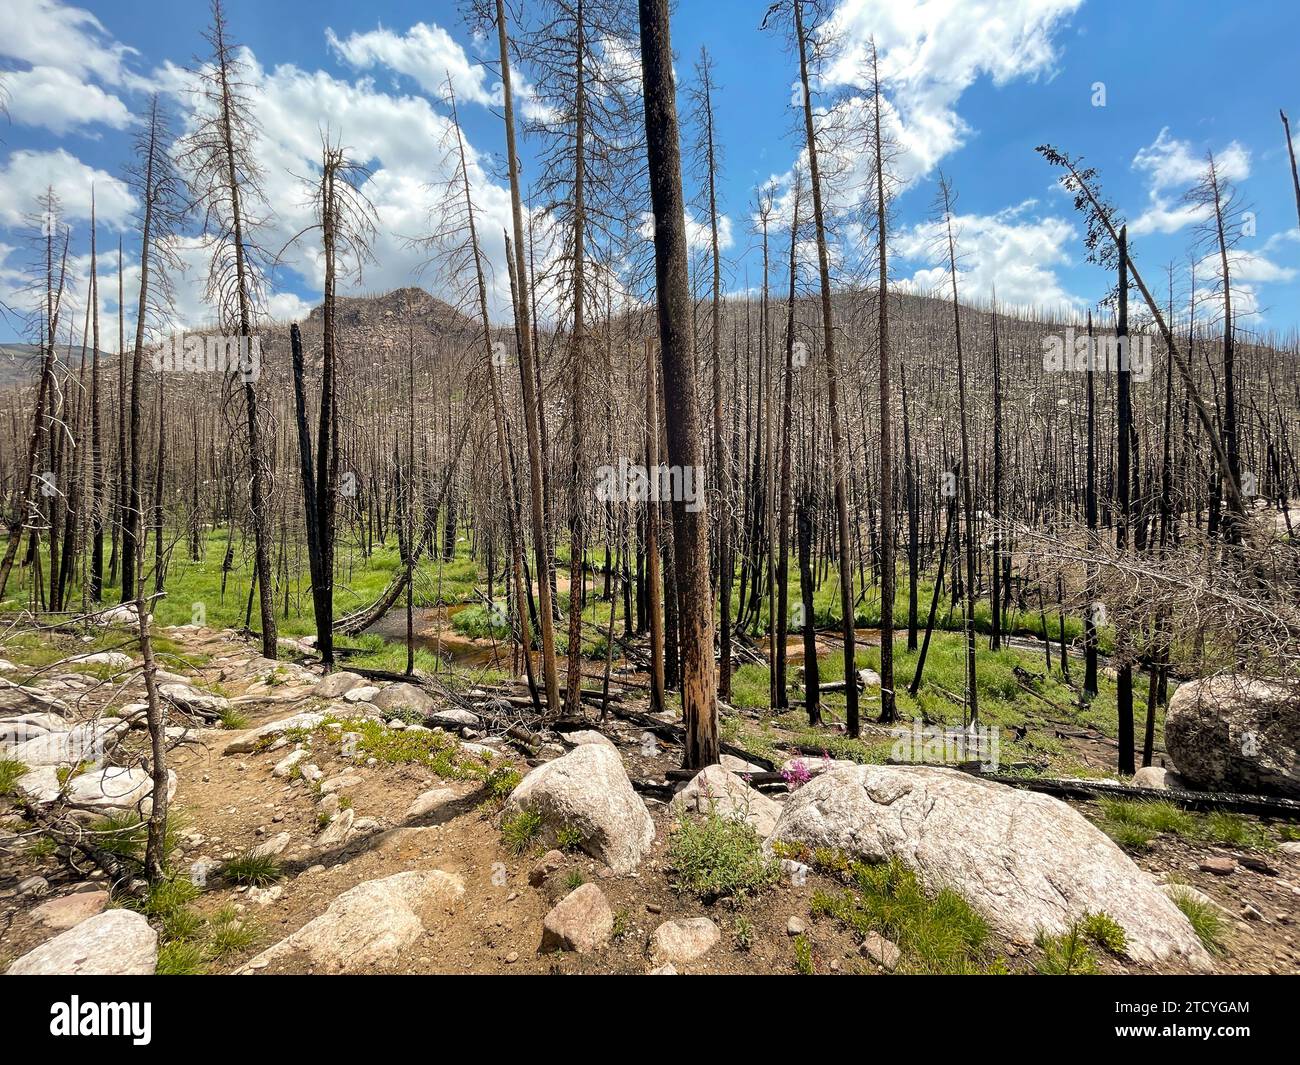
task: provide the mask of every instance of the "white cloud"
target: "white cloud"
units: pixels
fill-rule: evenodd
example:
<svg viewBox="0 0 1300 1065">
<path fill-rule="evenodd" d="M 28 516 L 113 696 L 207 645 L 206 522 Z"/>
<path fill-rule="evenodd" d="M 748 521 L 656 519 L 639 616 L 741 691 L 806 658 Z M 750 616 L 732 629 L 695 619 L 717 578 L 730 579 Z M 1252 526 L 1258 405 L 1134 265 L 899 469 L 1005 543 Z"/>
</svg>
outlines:
<svg viewBox="0 0 1300 1065">
<path fill-rule="evenodd" d="M 1067 246 L 1079 236 L 1074 225 L 1058 217 L 1034 215 L 1035 201 L 1031 200 L 990 215 L 955 215 L 953 221 L 958 253 L 958 287 L 962 299 L 989 300 L 996 294 L 999 304 L 1012 307 L 1056 309 L 1081 306 L 1084 302 L 1064 288 L 1054 268 L 1070 265 Z M 928 263 L 900 283 L 918 293 L 948 295 L 950 281 L 944 223 L 936 220 L 900 230 L 890 243 L 895 257 Z"/>
<path fill-rule="evenodd" d="M 459 304 L 461 294 L 425 265 L 430 254 L 411 246 L 410 239 L 425 235 L 438 220 L 431 218 L 441 195 L 438 185 L 453 174 L 450 158 L 452 123 L 424 97 L 380 91 L 369 76 L 351 81 L 289 65 L 264 69 L 251 52 L 244 50 L 245 76 L 260 133 L 253 153 L 264 169 L 264 187 L 272 218 L 261 242 L 272 255 L 314 224 L 309 192 L 302 179 L 317 172 L 323 130 L 347 147 L 352 160 L 366 164 L 372 172 L 360 190 L 374 206 L 378 227 L 373 249 L 376 263 L 367 265 L 360 285 L 340 278 L 340 292 L 386 291 L 406 285 L 417 276 L 448 303 Z M 498 315 L 509 306 L 509 285 L 504 252 L 504 232 L 510 225 L 509 191 L 492 181 L 471 144 L 466 149 L 481 246 L 492 269 L 489 280 L 491 306 Z M 324 267 L 318 233 L 311 231 L 286 250 L 270 287 L 278 290 L 266 308 L 276 318 L 303 317 L 317 299 L 304 300 L 284 290 L 294 273 L 313 295 L 323 286 Z M 180 72 L 172 67 L 165 77 L 187 120 L 193 122 L 193 99 Z M 194 254 L 189 285 L 201 294 L 207 256 Z M 186 305 L 198 311 L 198 301 L 189 298 Z"/>
<path fill-rule="evenodd" d="M 889 104 L 886 124 L 902 152 L 895 162 L 898 179 L 906 186 L 925 175 L 948 154 L 962 146 L 972 131 L 955 109 L 961 95 L 980 77 L 989 76 L 996 85 L 1052 74 L 1058 56 L 1052 38 L 1083 0 L 841 0 L 824 30 L 826 38 L 839 41 L 835 58 L 822 76 L 826 86 L 863 86 L 872 35 L 880 56 L 880 72 Z"/>
<path fill-rule="evenodd" d="M 37 199 L 51 186 L 60 199 L 66 220 L 72 222 L 90 219 L 91 193 L 94 186 L 99 224 L 112 228 L 125 228 L 135 205 L 134 198 L 124 182 L 105 171 L 92 168 L 62 148 L 51 151 L 18 150 L 11 153 L 7 162 L 0 170 L 0 223 L 20 227 L 37 207 Z"/>
<path fill-rule="evenodd" d="M 384 67 L 413 78 L 426 93 L 439 98 L 444 93 L 448 75 L 459 100 L 482 104 L 500 103 L 502 87 L 488 85 L 486 68 L 471 61 L 463 49 L 446 30 L 435 24 L 417 23 L 402 35 L 381 27 L 364 33 L 354 33 L 341 40 L 332 29 L 326 29 L 326 39 L 331 49 L 343 60 L 356 69 L 363 70 Z"/>
<path fill-rule="evenodd" d="M 118 84 L 128 77 L 123 61 L 135 51 L 112 39 L 98 19 L 89 11 L 64 5 L 55 0 L 5 0 L 0 6 L 0 54 L 36 66 L 48 66 L 79 74 L 88 73 L 107 83 Z"/>
<path fill-rule="evenodd" d="M 1153 233 L 1171 234 L 1208 218 L 1208 207 L 1186 203 L 1182 198 L 1182 192 L 1202 179 L 1207 169 L 1206 153 L 1195 153 L 1190 142 L 1172 137 L 1167 127 L 1161 129 L 1153 143 L 1139 150 L 1133 159 L 1132 168 L 1147 175 L 1149 206 L 1128 227 L 1135 236 Z M 1215 156 L 1216 170 L 1221 181 L 1242 181 L 1250 175 L 1250 153 L 1234 140 Z"/>
<path fill-rule="evenodd" d="M 131 114 L 121 99 L 63 69 L 39 65 L 28 70 L 9 72 L 4 85 L 9 94 L 8 111 L 13 121 L 34 126 L 43 126 L 58 134 L 63 134 L 77 127 L 99 123 L 118 129 L 125 128 L 132 120 Z"/>
</svg>

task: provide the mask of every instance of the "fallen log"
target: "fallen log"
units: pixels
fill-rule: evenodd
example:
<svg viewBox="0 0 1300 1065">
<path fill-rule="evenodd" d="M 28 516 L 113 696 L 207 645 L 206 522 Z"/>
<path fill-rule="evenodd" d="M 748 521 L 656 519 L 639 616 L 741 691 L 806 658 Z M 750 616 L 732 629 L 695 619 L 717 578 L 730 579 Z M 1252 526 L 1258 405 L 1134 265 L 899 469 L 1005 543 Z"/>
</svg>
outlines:
<svg viewBox="0 0 1300 1065">
<path fill-rule="evenodd" d="M 1296 822 L 1300 822 L 1300 800 L 1234 793 L 1193 791 L 1189 789 L 1163 789 L 1136 787 L 1110 781 L 1093 781 L 1022 777 L 1003 774 L 978 772 L 974 767 L 962 766 L 964 770 L 985 780 L 1065 798 L 1090 800 L 1103 797 L 1142 801 L 1167 801 L 1195 811 L 1225 811 Z"/>
</svg>

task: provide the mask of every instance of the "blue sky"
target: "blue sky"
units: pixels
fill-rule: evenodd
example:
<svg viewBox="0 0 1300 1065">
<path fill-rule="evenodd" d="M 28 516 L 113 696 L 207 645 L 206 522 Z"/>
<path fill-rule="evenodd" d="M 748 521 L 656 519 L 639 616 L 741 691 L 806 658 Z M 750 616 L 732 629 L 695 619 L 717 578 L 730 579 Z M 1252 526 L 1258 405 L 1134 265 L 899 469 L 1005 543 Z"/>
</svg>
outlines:
<svg viewBox="0 0 1300 1065">
<path fill-rule="evenodd" d="M 851 89 L 868 34 L 880 45 L 892 126 L 899 144 L 893 274 L 898 282 L 928 291 L 947 281 L 928 253 L 935 178 L 940 167 L 958 188 L 963 290 L 974 299 L 996 292 L 1007 303 L 1081 311 L 1102 294 L 1108 282 L 1084 258 L 1081 222 L 1032 147 L 1045 140 L 1087 157 L 1130 222 L 1136 259 L 1151 284 L 1163 291 L 1165 264 L 1176 263 L 1181 303 L 1197 222 L 1180 201 L 1211 149 L 1255 216 L 1234 261 L 1234 299 L 1252 314 L 1241 326 L 1256 332 L 1300 327 L 1300 233 L 1278 108 L 1300 118 L 1293 43 L 1300 34 L 1300 5 L 1275 1 L 1235 5 L 1095 0 L 840 0 L 835 12 L 841 47 L 822 78 L 826 91 Z M 369 164 L 382 233 L 366 290 L 408 284 L 421 259 L 401 240 L 427 226 L 429 179 L 438 171 L 445 110 L 434 99 L 445 68 L 454 72 L 485 230 L 498 232 L 509 211 L 498 156 L 504 149 L 500 122 L 491 107 L 494 77 L 475 64 L 479 52 L 453 3 L 226 0 L 231 31 L 250 50 L 274 222 L 266 243 L 299 230 L 306 210 L 297 176 L 309 172 L 320 124 L 329 121 Z M 8 70 L 10 119 L 0 129 L 0 300 L 23 304 L 21 220 L 46 182 L 60 186 L 74 230 L 73 254 L 85 253 L 86 187 L 93 176 L 100 200 L 101 246 L 125 237 L 128 269 L 133 259 L 129 196 L 119 182 L 135 120 L 151 89 L 159 86 L 184 120 L 183 67 L 202 51 L 208 4 L 123 0 L 74 4 L 50 0 L 5 0 L 0 7 L 0 69 Z M 733 289 L 759 282 L 749 210 L 756 184 L 776 177 L 780 194 L 801 152 L 790 95 L 797 68 L 780 34 L 757 28 L 767 2 L 681 0 L 672 22 L 680 81 L 688 80 L 701 44 L 716 60 L 718 134 L 726 155 L 721 200 L 729 224 L 728 271 Z M 277 316 L 300 315 L 317 300 L 319 261 L 306 245 L 272 279 Z M 192 240 L 181 257 L 192 266 L 177 303 L 179 324 L 202 321 L 203 249 Z M 1213 315 L 1214 295 L 1207 287 L 1202 315 Z M 427 271 L 421 280 L 437 292 L 441 279 Z M 487 250 L 500 261 L 499 237 L 491 236 Z M 16 327 L 0 323 L 0 339 L 13 339 Z M 1096 83 L 1104 83 L 1105 106 L 1096 106 Z M 865 160 L 845 156 L 850 173 Z M 73 260 L 74 285 L 85 266 Z M 117 313 L 106 291 L 105 312 Z"/>
</svg>

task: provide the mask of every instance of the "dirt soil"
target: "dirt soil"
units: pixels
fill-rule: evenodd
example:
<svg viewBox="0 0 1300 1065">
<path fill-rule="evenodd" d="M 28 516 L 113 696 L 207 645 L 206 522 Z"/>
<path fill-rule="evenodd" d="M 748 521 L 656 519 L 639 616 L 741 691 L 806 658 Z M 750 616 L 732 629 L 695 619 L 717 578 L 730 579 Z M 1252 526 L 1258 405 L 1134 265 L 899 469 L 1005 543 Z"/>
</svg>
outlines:
<svg viewBox="0 0 1300 1065">
<path fill-rule="evenodd" d="M 360 778 L 339 793 L 358 818 L 378 822 L 337 848 L 319 850 L 318 794 L 306 781 L 271 774 L 291 747 L 237 755 L 223 752 L 246 732 L 196 728 L 171 754 L 179 785 L 173 805 L 184 819 L 172 865 L 183 870 L 202 860 L 218 863 L 282 832 L 289 833 L 281 879 L 270 891 L 236 887 L 213 876 L 194 906 L 208 914 L 230 904 L 255 917 L 263 932 L 256 944 L 213 965 L 212 972 L 233 972 L 257 953 L 320 915 L 337 895 L 359 883 L 406 870 L 442 869 L 462 877 L 466 893 L 452 909 L 425 923 L 425 933 L 394 970 L 406 973 L 646 973 L 655 966 L 648 953 L 651 934 L 663 920 L 709 916 L 723 932 L 720 944 L 683 972 L 716 973 L 795 973 L 790 917 L 804 920 L 817 973 L 877 973 L 883 971 L 859 953 L 857 939 L 831 919 L 812 919 L 809 902 L 815 889 L 839 886 L 813 872 L 797 886 L 786 876 L 776 888 L 738 908 L 724 903 L 706 905 L 673 889 L 665 855 L 676 821 L 662 800 L 646 799 L 656 826 L 656 843 L 635 874 L 616 877 L 584 854 L 567 855 L 564 866 L 535 887 L 529 882 L 538 854 L 513 855 L 501 844 L 497 808 L 478 781 L 442 782 L 420 765 L 354 761 L 325 730 L 310 735 L 310 759 L 328 779 L 347 773 Z M 1162 836 L 1134 860 L 1159 879 L 1176 879 L 1206 893 L 1225 910 L 1229 931 L 1226 953 L 1215 964 L 1224 973 L 1299 973 L 1295 918 L 1300 914 L 1300 857 L 1277 851 L 1241 851 Z M 0 968 L 55 933 L 32 917 L 35 906 L 51 897 L 107 883 L 104 873 L 83 861 L 76 870 L 63 858 L 36 853 L 12 805 L 0 798 Z M 171 630 L 166 634 L 209 658 L 192 678 L 227 694 L 276 700 L 243 706 L 252 727 L 316 706 L 306 665 L 285 667 L 287 680 L 236 634 Z M 609 946 L 590 955 L 539 952 L 543 917 L 580 877 L 601 887 L 622 931 Z M 680 753 L 661 740 L 649 745 L 643 728 L 615 719 L 603 729 L 620 748 L 633 778 L 663 780 Z M 458 799 L 431 818 L 412 820 L 405 813 L 421 792 L 444 784 L 458 790 Z M 1200 864 L 1211 856 L 1232 856 L 1238 868 L 1226 877 L 1203 872 Z M 997 944 L 1013 969 L 1029 968 L 1032 960 L 1024 945 Z M 527 773 L 527 757 L 497 737 L 502 760 Z M 19 892 L 19 884 L 36 875 L 46 878 L 50 891 L 37 896 Z M 748 950 L 736 941 L 737 917 L 753 926 Z M 1102 963 L 1110 971 L 1143 971 L 1108 958 Z M 79 709 L 84 715 L 95 711 L 90 698 Z"/>
</svg>

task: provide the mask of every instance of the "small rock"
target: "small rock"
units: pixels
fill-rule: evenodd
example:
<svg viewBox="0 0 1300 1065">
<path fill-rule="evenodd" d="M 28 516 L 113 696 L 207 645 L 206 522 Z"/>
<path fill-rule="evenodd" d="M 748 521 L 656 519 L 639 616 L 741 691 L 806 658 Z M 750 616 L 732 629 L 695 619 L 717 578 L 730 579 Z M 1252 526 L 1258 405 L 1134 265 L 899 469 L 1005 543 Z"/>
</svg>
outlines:
<svg viewBox="0 0 1300 1065">
<path fill-rule="evenodd" d="M 287 832 L 281 832 L 259 844 L 250 851 L 251 856 L 264 858 L 277 856 L 283 852 L 291 841 L 291 835 Z"/>
<path fill-rule="evenodd" d="M 405 816 L 407 820 L 423 818 L 454 802 L 460 797 L 455 789 L 443 787 L 428 790 L 420 794 L 408 809 Z"/>
<path fill-rule="evenodd" d="M 47 894 L 51 888 L 48 882 L 43 876 L 33 876 L 25 879 L 17 884 L 17 890 L 20 897 L 32 896 L 37 897 Z"/>
<path fill-rule="evenodd" d="M 579 886 L 563 898 L 543 919 L 542 951 L 561 950 L 586 954 L 601 948 L 608 943 L 614 924 L 613 914 L 603 893 L 595 884 L 588 883 Z"/>
<path fill-rule="evenodd" d="M 368 702 L 381 692 L 378 687 L 369 685 L 358 687 L 354 687 L 344 693 L 343 699 L 349 703 Z"/>
<path fill-rule="evenodd" d="M 900 957 L 900 951 L 896 944 L 872 930 L 867 935 L 860 949 L 863 956 L 868 958 L 886 970 L 892 972 L 897 965 Z"/>
<path fill-rule="evenodd" d="M 545 853 L 529 872 L 528 879 L 531 886 L 537 887 L 541 885 L 555 872 L 562 868 L 566 863 L 566 858 L 563 852 L 554 849 Z"/>
<path fill-rule="evenodd" d="M 1228 876 L 1233 874 L 1238 868 L 1237 862 L 1233 858 L 1218 856 L 1212 856 L 1199 862 L 1198 867 L 1200 871 L 1219 876 Z"/>
<path fill-rule="evenodd" d="M 714 921 L 703 917 L 666 921 L 653 932 L 652 943 L 653 954 L 656 960 L 680 964 L 692 963 L 710 950 L 721 940 L 721 933 Z"/>
<path fill-rule="evenodd" d="M 109 901 L 109 892 L 97 889 L 87 891 L 80 891 L 48 900 L 31 911 L 31 916 L 45 926 L 59 930 L 69 929 L 86 919 L 104 911 Z"/>
<path fill-rule="evenodd" d="M 289 776 L 295 767 L 307 757 L 309 752 L 304 749 L 296 749 L 276 764 L 272 771 L 272 775 L 279 778 L 283 778 Z"/>
<path fill-rule="evenodd" d="M 351 772 L 337 775 L 321 781 L 321 793 L 326 795 L 332 793 L 341 791 L 346 788 L 354 787 L 363 781 L 364 777 L 360 773 Z"/>
<path fill-rule="evenodd" d="M 790 916 L 787 921 L 786 930 L 788 935 L 793 936 L 801 935 L 806 932 L 807 928 L 806 922 L 798 916 Z"/>
<path fill-rule="evenodd" d="M 350 808 L 342 810 L 335 816 L 318 837 L 316 841 L 316 848 L 325 849 L 341 845 L 346 841 L 352 829 L 355 816 L 354 811 Z"/>
<path fill-rule="evenodd" d="M 672 963 L 666 963 L 651 970 L 648 975 L 679 975 L 678 971 Z"/>
</svg>

